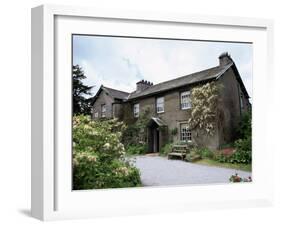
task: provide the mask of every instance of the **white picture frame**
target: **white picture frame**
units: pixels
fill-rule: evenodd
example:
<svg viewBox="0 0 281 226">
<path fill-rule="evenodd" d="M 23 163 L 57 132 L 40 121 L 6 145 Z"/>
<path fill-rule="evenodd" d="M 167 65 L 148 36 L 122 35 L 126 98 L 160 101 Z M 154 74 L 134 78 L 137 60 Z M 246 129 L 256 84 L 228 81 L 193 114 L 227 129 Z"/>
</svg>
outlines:
<svg viewBox="0 0 281 226">
<path fill-rule="evenodd" d="M 266 122 L 268 109 L 270 109 L 271 101 L 265 101 L 270 92 L 272 84 L 273 34 L 273 24 L 272 20 L 245 18 L 205 16 L 174 14 L 162 14 L 150 12 L 112 11 L 66 6 L 44 5 L 32 9 L 32 187 L 31 213 L 33 217 L 43 220 L 49 220 L 138 214 L 181 211 L 214 208 L 243 207 L 269 205 L 273 203 L 273 178 L 269 176 L 273 171 L 273 153 L 267 142 L 267 129 Z M 69 143 L 60 142 L 58 128 L 64 127 L 64 134 L 71 134 L 71 125 L 67 124 L 71 114 L 68 107 L 62 108 L 60 104 L 69 93 L 70 85 L 70 73 L 69 61 L 72 47 L 68 46 L 62 58 L 67 61 L 60 61 L 59 50 L 62 36 L 57 38 L 58 34 L 66 35 L 77 32 L 68 26 L 69 22 L 74 27 L 84 24 L 79 32 L 86 33 L 88 23 L 94 23 L 100 30 L 104 27 L 114 30 L 116 24 L 123 35 L 153 36 L 154 28 L 159 29 L 159 37 L 165 36 L 167 27 L 177 30 L 179 25 L 182 29 L 189 26 L 199 31 L 194 31 L 194 39 L 230 41 L 252 41 L 255 45 L 253 70 L 254 74 L 253 125 L 253 182 L 246 184 L 209 185 L 166 187 L 115 189 L 86 191 L 72 191 L 69 187 L 71 183 L 70 171 L 71 157 L 69 153 Z M 55 75 L 61 70 L 69 71 L 69 79 Z M 204 29 L 218 29 L 217 32 L 204 31 Z M 106 29 L 97 31 L 104 34 L 110 32 Z M 132 30 L 125 26 L 133 26 L 138 28 Z M 60 69 L 57 62 L 63 62 L 59 65 L 65 69 Z M 235 33 L 232 29 L 240 32 Z M 65 43 L 69 43 L 66 38 Z M 62 87 L 62 82 L 66 84 Z M 261 151 L 266 150 L 266 154 Z"/>
</svg>

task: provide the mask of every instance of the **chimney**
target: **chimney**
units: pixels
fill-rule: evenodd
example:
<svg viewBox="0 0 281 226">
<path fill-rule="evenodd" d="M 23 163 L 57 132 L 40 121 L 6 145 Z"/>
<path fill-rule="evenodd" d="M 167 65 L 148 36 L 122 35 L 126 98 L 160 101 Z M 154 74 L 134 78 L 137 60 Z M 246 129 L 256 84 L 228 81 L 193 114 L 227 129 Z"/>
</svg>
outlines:
<svg viewBox="0 0 281 226">
<path fill-rule="evenodd" d="M 142 80 L 136 83 L 136 90 L 137 92 L 141 92 L 148 88 L 148 87 L 153 86 L 153 83 L 150 82 L 145 80 Z"/>
<path fill-rule="evenodd" d="M 229 53 L 227 52 L 222 53 L 219 57 L 219 64 L 220 66 L 224 66 L 232 62 L 233 62 L 233 61 Z"/>
</svg>

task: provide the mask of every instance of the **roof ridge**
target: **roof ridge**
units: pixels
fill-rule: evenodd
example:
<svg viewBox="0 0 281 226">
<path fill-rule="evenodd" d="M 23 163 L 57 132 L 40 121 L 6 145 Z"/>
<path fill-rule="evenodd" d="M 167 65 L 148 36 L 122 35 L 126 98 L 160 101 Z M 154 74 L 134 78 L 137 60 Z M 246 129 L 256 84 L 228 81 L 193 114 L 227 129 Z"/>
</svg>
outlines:
<svg viewBox="0 0 281 226">
<path fill-rule="evenodd" d="M 127 94 L 131 94 L 128 92 L 124 91 L 116 89 L 115 89 L 102 85 L 102 87 L 106 89 L 110 89 L 115 91 L 122 92 Z"/>
<path fill-rule="evenodd" d="M 201 73 L 212 69 L 222 67 L 220 66 L 216 66 L 214 67 L 213 67 L 199 71 L 191 73 L 191 74 L 180 76 L 176 78 L 172 79 L 162 82 L 158 83 L 152 86 L 160 85 L 158 84 L 164 84 L 175 80 L 182 79 L 184 77 L 186 77 Z M 149 86 L 148 88 L 150 88 Z"/>
<path fill-rule="evenodd" d="M 199 71 L 191 73 L 191 74 L 180 76 L 176 78 L 172 79 L 162 82 L 155 84 L 145 89 L 144 91 L 148 91 L 147 90 L 158 85 L 160 85 L 174 81 L 181 79 L 185 77 L 193 76 L 200 73 L 213 69 L 218 68 L 223 66 L 218 65 L 218 66 L 213 67 Z M 129 94 L 132 94 L 136 91 L 134 91 Z"/>
<path fill-rule="evenodd" d="M 226 65 L 220 65 L 213 67 L 212 67 L 199 71 L 186 75 L 185 75 L 159 83 L 149 87 L 138 94 L 137 95 L 135 91 L 130 93 L 129 97 L 128 95 L 128 100 L 131 99 L 137 98 L 142 96 L 151 95 L 154 93 L 162 92 L 171 89 L 179 87 L 185 85 L 208 80 L 212 79 L 216 79 L 233 65 L 233 62 L 232 62 Z"/>
</svg>

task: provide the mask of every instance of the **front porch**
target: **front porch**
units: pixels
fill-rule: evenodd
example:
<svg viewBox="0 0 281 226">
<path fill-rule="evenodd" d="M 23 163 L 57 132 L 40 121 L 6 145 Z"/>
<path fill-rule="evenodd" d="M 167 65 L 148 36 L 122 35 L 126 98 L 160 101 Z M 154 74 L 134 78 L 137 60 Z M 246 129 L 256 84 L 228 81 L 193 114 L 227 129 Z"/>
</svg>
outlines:
<svg viewBox="0 0 281 226">
<path fill-rule="evenodd" d="M 152 117 L 148 123 L 147 126 L 147 135 L 148 133 L 147 139 L 147 143 L 148 149 L 147 153 L 158 153 L 163 146 L 167 143 L 168 139 L 168 127 L 166 123 L 162 120 L 161 119 L 156 117 Z"/>
</svg>

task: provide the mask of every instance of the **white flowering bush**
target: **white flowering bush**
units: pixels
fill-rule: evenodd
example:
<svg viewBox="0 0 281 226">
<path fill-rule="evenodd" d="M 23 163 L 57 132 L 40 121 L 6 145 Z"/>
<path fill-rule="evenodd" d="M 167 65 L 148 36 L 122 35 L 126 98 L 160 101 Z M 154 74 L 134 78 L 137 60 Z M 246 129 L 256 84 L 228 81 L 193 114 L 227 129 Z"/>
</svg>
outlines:
<svg viewBox="0 0 281 226">
<path fill-rule="evenodd" d="M 193 88 L 191 92 L 191 99 L 192 103 L 191 116 L 188 121 L 190 128 L 195 129 L 199 128 L 200 129 L 209 135 L 213 135 L 215 128 L 215 122 L 217 114 L 217 110 L 219 98 L 219 91 L 222 87 L 213 82 L 210 82 L 203 85 L 199 86 Z"/>
<path fill-rule="evenodd" d="M 124 146 L 120 141 L 120 139 L 125 128 L 124 124 L 116 120 L 96 121 L 92 121 L 89 116 L 73 116 L 73 188 L 76 189 L 112 188 L 123 187 L 132 187 L 141 185 L 139 170 L 127 163 L 124 158 L 125 151 Z"/>
</svg>

